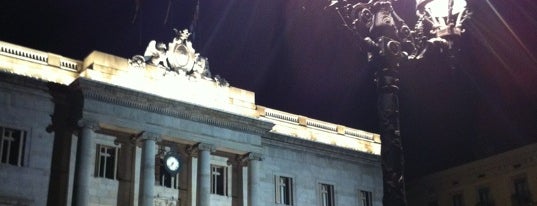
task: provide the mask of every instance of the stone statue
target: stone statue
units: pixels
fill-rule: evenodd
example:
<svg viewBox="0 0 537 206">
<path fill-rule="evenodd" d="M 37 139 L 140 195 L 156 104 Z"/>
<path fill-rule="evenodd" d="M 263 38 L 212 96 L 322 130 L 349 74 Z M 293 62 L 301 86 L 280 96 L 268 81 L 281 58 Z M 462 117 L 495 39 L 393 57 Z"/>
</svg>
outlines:
<svg viewBox="0 0 537 206">
<path fill-rule="evenodd" d="M 173 41 L 168 44 L 168 49 L 166 53 L 167 58 L 170 69 L 177 72 L 182 73 L 190 73 L 194 66 L 196 58 L 196 54 L 191 42 L 187 40 L 190 35 L 190 31 L 189 33 L 186 29 L 179 32 L 178 30 L 174 29 L 176 36 Z"/>
<path fill-rule="evenodd" d="M 217 82 L 221 86 L 229 86 L 229 83 L 224 79 L 219 76 L 213 78 L 209 69 L 209 63 L 208 58 L 200 56 L 192 46 L 192 42 L 188 40 L 191 33 L 186 29 L 180 31 L 174 28 L 175 36 L 172 42 L 168 43 L 168 48 L 164 43 L 158 42 L 154 40 L 150 41 L 143 55 L 135 55 L 129 62 L 133 65 L 143 65 L 140 63 L 145 63 L 164 68 L 169 71 L 175 72 L 180 75 L 184 75 L 190 78 L 194 78 L 210 80 Z"/>
<path fill-rule="evenodd" d="M 164 43 L 160 42 L 158 44 L 155 40 L 151 40 L 153 41 L 150 41 L 148 46 L 143 56 L 145 60 L 151 64 L 158 66 L 166 67 L 166 46 Z"/>
</svg>

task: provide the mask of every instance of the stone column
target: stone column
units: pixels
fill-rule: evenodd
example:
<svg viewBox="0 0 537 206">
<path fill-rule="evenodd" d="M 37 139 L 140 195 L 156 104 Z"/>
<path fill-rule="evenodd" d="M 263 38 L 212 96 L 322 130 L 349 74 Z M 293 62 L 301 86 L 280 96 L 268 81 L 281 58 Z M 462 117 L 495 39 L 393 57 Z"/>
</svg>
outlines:
<svg viewBox="0 0 537 206">
<path fill-rule="evenodd" d="M 259 170 L 260 165 L 260 161 L 262 161 L 262 155 L 258 153 L 250 153 L 247 155 L 248 165 L 248 206 L 254 206 L 261 205 L 261 194 L 259 188 L 260 168 Z"/>
<path fill-rule="evenodd" d="M 197 174 L 198 172 L 197 181 L 197 193 L 196 206 L 210 206 L 210 176 L 211 171 L 210 162 L 211 152 L 215 152 L 215 146 L 213 145 L 202 143 L 197 144 L 198 156 L 198 165 Z"/>
<path fill-rule="evenodd" d="M 152 206 L 154 197 L 155 175 L 155 166 L 156 146 L 156 142 L 159 140 L 160 136 L 156 134 L 152 133 L 145 132 L 141 137 L 142 145 L 141 169 L 140 180 L 140 188 L 138 202 L 138 206 Z"/>
<path fill-rule="evenodd" d="M 81 206 L 85 206 L 89 205 L 89 196 L 90 178 L 92 174 L 92 157 L 93 159 L 92 150 L 94 148 L 95 140 L 95 132 L 99 127 L 98 123 L 94 121 L 90 120 L 80 120 L 77 125 L 81 127 L 79 132 L 77 144 L 77 149 L 75 165 L 75 176 L 73 192 L 74 198 L 74 205 Z"/>
<path fill-rule="evenodd" d="M 232 206 L 243 206 L 245 205 L 244 198 L 244 182 L 246 182 L 243 178 L 243 169 L 244 165 L 243 160 L 243 156 L 241 155 L 237 155 L 234 159 L 228 160 L 228 164 L 232 165 L 232 196 Z"/>
</svg>

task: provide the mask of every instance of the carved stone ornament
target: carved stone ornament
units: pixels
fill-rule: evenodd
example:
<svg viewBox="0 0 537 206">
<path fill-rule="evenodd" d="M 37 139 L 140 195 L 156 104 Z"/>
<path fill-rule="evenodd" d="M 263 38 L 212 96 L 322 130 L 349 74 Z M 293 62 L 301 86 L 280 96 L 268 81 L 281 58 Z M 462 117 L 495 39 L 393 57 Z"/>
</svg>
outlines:
<svg viewBox="0 0 537 206">
<path fill-rule="evenodd" d="M 144 131 L 145 132 L 143 132 L 139 135 L 139 139 L 143 141 L 146 140 L 160 141 L 162 140 L 161 135 L 160 135 L 156 133 Z"/>
<path fill-rule="evenodd" d="M 167 58 L 169 66 L 172 70 L 177 71 L 182 71 L 186 73 L 192 72 L 196 59 L 199 54 L 196 54 L 191 42 L 187 40 L 190 35 L 189 30 L 184 30 L 178 33 L 178 37 L 174 38 L 173 41 L 168 44 L 168 49 L 166 53 Z"/>
<path fill-rule="evenodd" d="M 251 152 L 243 155 L 237 155 L 236 160 L 232 162 L 228 162 L 228 164 L 238 163 L 239 166 L 247 166 L 250 161 L 263 161 L 263 154 Z"/>
<path fill-rule="evenodd" d="M 214 145 L 205 143 L 197 143 L 197 144 L 190 146 L 187 147 L 186 150 L 187 153 L 193 156 L 196 156 L 199 152 L 200 151 L 204 150 L 205 151 L 210 151 L 211 153 L 216 151 L 216 147 Z"/>
<path fill-rule="evenodd" d="M 250 161 L 253 160 L 262 161 L 263 159 L 263 155 L 259 153 L 255 153 L 251 152 L 247 154 L 246 159 L 246 160 Z"/>
<path fill-rule="evenodd" d="M 99 129 L 100 127 L 99 123 L 97 121 L 88 119 L 82 119 L 78 121 L 77 124 L 80 128 L 86 128 L 90 129 L 94 131 Z"/>
<path fill-rule="evenodd" d="M 197 144 L 197 148 L 198 150 L 207 151 L 214 152 L 216 151 L 216 147 L 214 145 L 205 143 L 199 143 Z"/>
<path fill-rule="evenodd" d="M 218 83 L 219 86 L 227 87 L 230 84 L 224 79 L 219 76 L 213 78 L 209 69 L 209 63 L 208 58 L 200 56 L 200 54 L 196 52 L 192 45 L 192 42 L 188 39 L 191 33 L 186 29 L 179 31 L 175 28 L 174 30 L 176 34 L 171 43 L 170 41 L 166 47 L 166 44 L 154 40 L 150 41 L 143 55 L 136 55 L 129 59 L 129 65 L 133 68 L 145 68 L 146 63 L 165 69 L 164 76 L 172 72 L 177 74 L 180 76 L 188 76 L 189 78 L 204 79 L 213 81 Z"/>
<path fill-rule="evenodd" d="M 140 69 L 144 69 L 146 65 L 144 57 L 140 55 L 136 55 L 129 59 L 128 61 L 129 65 L 131 68 Z"/>
</svg>

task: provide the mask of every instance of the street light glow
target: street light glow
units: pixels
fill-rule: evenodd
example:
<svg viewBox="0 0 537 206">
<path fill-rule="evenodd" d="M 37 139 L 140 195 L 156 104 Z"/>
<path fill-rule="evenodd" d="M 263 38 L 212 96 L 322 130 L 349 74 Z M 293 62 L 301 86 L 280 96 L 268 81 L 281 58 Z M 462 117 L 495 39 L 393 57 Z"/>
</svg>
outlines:
<svg viewBox="0 0 537 206">
<path fill-rule="evenodd" d="M 427 12 L 432 17 L 446 17 L 450 15 L 449 10 L 449 5 L 452 1 L 453 5 L 451 14 L 457 14 L 463 12 L 465 9 L 467 4 L 465 0 L 416 0 L 417 2 L 418 12 L 423 12 L 423 10 Z"/>
</svg>

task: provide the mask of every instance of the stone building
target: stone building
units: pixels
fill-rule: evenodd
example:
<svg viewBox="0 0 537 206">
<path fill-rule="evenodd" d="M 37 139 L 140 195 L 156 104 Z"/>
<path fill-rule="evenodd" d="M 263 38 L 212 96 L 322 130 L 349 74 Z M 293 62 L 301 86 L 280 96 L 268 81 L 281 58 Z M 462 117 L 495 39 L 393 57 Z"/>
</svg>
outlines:
<svg viewBox="0 0 537 206">
<path fill-rule="evenodd" d="M 537 144 L 532 144 L 503 153 L 438 172 L 419 179 L 408 184 L 407 190 L 408 204 L 415 206 L 533 206 L 537 205 Z"/>
<path fill-rule="evenodd" d="M 382 175 L 380 161 L 380 135 L 255 105 L 255 93 L 230 86 L 214 79 L 170 71 L 164 68 L 95 51 L 81 61 L 0 41 L 0 160 L 0 205 L 90 205 L 243 206 L 293 205 L 314 206 L 369 206 L 382 204 Z"/>
</svg>

